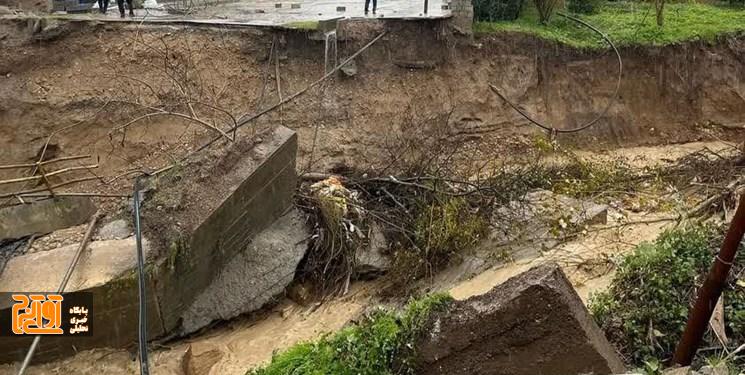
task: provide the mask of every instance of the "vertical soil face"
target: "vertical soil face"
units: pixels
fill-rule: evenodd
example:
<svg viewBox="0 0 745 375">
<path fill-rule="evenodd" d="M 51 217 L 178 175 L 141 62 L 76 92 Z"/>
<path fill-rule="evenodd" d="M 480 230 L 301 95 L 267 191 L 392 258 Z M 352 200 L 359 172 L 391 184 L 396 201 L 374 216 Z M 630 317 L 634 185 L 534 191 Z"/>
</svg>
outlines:
<svg viewBox="0 0 745 375">
<path fill-rule="evenodd" d="M 0 49 L 11 52 L 0 55 L 0 160 L 7 163 L 32 161 L 52 130 L 78 124 L 52 137 L 62 156 L 89 152 L 99 157 L 99 173 L 111 177 L 137 168 L 157 168 L 181 156 L 217 134 L 193 121 L 167 116 L 149 118 L 127 127 L 125 132 L 110 132 L 145 112 L 138 103 L 175 103 L 180 97 L 178 81 L 184 77 L 171 75 L 165 65 L 180 67 L 190 82 L 185 89 L 190 96 L 237 117 L 277 103 L 277 70 L 283 98 L 304 88 L 323 74 L 324 44 L 307 33 L 258 29 L 229 29 L 107 25 L 86 23 L 54 24 L 32 36 L 25 20 L 0 22 Z M 539 132 L 487 89 L 490 82 L 531 114 L 559 128 L 569 128 L 596 116 L 605 106 L 615 86 L 617 63 L 612 53 L 580 51 L 522 35 L 500 34 L 477 38 L 475 44 L 456 39 L 438 22 L 345 23 L 340 31 L 340 57 L 348 56 L 385 29 L 389 33 L 356 59 L 357 75 L 337 76 L 255 122 L 257 126 L 281 123 L 299 132 L 299 169 L 323 170 L 339 163 L 361 167 L 378 166 L 380 159 L 396 148 L 399 137 L 432 116 L 448 115 L 447 138 L 470 140 L 474 150 L 486 153 L 514 151 L 523 147 L 513 136 Z M 595 128 L 563 138 L 585 149 L 689 141 L 717 136 L 732 137 L 730 128 L 745 125 L 745 37 L 730 36 L 713 45 L 695 43 L 659 48 L 623 49 L 624 73 L 619 99 Z M 232 119 L 212 113 L 207 118 L 223 130 L 229 129 Z M 129 188 L 129 183 L 118 186 L 119 179 L 104 188 L 111 190 Z M 268 60 L 270 50 L 276 52 L 280 64 Z M 238 133 L 252 134 L 252 125 Z M 3 171 L 1 178 L 15 177 Z"/>
</svg>

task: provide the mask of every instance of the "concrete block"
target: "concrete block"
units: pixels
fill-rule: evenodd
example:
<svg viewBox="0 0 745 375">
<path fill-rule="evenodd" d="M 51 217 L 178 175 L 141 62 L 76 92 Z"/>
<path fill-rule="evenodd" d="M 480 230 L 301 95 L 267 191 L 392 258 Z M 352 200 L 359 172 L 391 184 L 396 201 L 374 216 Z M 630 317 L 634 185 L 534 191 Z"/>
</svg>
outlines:
<svg viewBox="0 0 745 375">
<path fill-rule="evenodd" d="M 33 234 L 45 234 L 58 230 L 82 224 L 88 221 L 97 209 L 90 198 L 84 197 L 59 197 L 26 204 L 0 209 L 0 240 L 24 237 Z"/>
<path fill-rule="evenodd" d="M 195 300 L 183 315 L 183 333 L 191 333 L 213 321 L 231 319 L 243 313 L 257 310 L 283 293 L 285 288 L 292 282 L 298 264 L 305 254 L 310 233 L 306 227 L 304 217 L 297 209 L 293 209 L 255 237 L 244 251 L 232 258 L 220 271 L 213 281 Z"/>
<path fill-rule="evenodd" d="M 430 319 L 422 336 L 418 338 L 416 358 L 418 374 L 479 375 L 552 375 L 585 374 L 605 375 L 624 372 L 623 363 L 590 316 L 584 305 L 561 270 L 557 265 L 545 265 L 534 268 L 508 280 L 485 294 L 454 303 L 448 311 L 434 314 Z"/>
<path fill-rule="evenodd" d="M 217 150 L 153 182 L 154 192 L 143 204 L 142 220 L 146 236 L 152 240 L 156 255 L 155 276 L 158 281 L 158 299 L 166 331 L 180 331 L 182 324 L 191 327 L 196 325 L 182 321 L 183 314 L 236 254 L 245 250 L 253 238 L 272 223 L 291 206 L 296 183 L 295 164 L 297 145 L 296 134 L 288 128 L 278 127 L 252 138 L 244 138 L 222 150 Z"/>
</svg>

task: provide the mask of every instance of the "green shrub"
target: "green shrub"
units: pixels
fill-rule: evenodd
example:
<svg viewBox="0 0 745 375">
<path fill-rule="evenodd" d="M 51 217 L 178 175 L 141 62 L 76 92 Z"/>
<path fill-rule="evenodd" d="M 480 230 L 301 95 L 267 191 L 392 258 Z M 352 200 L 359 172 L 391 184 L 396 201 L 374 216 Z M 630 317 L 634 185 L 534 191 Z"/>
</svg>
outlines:
<svg viewBox="0 0 745 375">
<path fill-rule="evenodd" d="M 462 198 L 445 196 L 428 204 L 419 204 L 414 225 L 414 240 L 418 248 L 422 253 L 420 257 L 435 266 L 442 265 L 462 251 L 473 247 L 483 236 L 487 228 L 487 224 L 484 218 L 471 212 L 467 201 Z"/>
<path fill-rule="evenodd" d="M 523 0 L 473 0 L 474 16 L 475 20 L 480 21 L 508 21 L 517 19 L 519 17 L 523 4 Z"/>
<path fill-rule="evenodd" d="M 590 305 L 591 312 L 608 337 L 626 357 L 628 361 L 638 366 L 653 362 L 657 359 L 669 359 L 677 344 L 687 321 L 690 305 L 694 298 L 696 288 L 700 286 L 722 241 L 722 233 L 712 227 L 699 227 L 694 229 L 666 231 L 653 243 L 645 243 L 638 246 L 633 253 L 623 259 L 608 290 L 593 296 Z M 745 290 L 735 285 L 737 281 L 732 277 L 724 294 L 726 327 L 731 339 L 742 344 L 745 340 L 745 309 Z M 736 263 L 742 265 L 745 261 L 745 251 L 741 250 Z"/>
<path fill-rule="evenodd" d="M 553 183 L 551 188 L 554 192 L 575 197 L 593 196 L 605 191 L 634 191 L 640 182 L 637 176 L 638 172 L 633 169 L 623 158 L 601 161 L 585 160 L 572 153 L 566 153 L 568 163 L 550 172 Z"/>
<path fill-rule="evenodd" d="M 323 337 L 316 341 L 297 344 L 279 355 L 275 355 L 266 367 L 250 370 L 246 375 L 324 375 L 328 374 L 341 375 L 376 375 L 409 374 L 413 373 L 413 364 L 411 360 L 415 340 L 431 312 L 445 309 L 453 298 L 444 294 L 435 294 L 409 303 L 401 315 L 389 311 L 379 310 L 369 315 L 358 324 L 348 327 L 330 336 Z"/>
</svg>

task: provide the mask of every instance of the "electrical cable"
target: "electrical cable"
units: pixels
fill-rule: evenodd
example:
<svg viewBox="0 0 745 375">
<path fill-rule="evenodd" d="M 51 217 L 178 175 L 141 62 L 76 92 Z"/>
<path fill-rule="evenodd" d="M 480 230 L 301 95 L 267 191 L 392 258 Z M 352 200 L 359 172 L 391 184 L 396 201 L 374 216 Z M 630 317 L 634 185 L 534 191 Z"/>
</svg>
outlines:
<svg viewBox="0 0 745 375">
<path fill-rule="evenodd" d="M 144 267 L 144 255 L 142 245 L 140 214 L 140 180 L 141 176 L 135 178 L 133 189 L 134 217 L 135 221 L 135 230 L 137 254 L 138 278 L 139 319 L 138 328 L 138 353 L 140 365 L 140 375 L 149 375 L 147 343 L 147 316 L 146 297 Z"/>
</svg>

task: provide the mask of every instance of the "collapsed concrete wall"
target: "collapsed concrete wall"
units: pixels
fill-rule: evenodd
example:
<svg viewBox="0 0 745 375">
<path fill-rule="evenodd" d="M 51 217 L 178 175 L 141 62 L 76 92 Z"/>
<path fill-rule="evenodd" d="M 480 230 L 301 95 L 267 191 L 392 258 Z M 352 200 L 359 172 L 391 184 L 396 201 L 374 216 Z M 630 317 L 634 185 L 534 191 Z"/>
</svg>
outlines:
<svg viewBox="0 0 745 375">
<path fill-rule="evenodd" d="M 276 127 L 254 137 L 239 140 L 225 149 L 212 151 L 184 167 L 152 181 L 151 191 L 143 205 L 142 215 L 145 235 L 153 241 L 157 254 L 152 273 L 161 320 L 166 332 L 179 334 L 197 329 L 210 322 L 185 321 L 194 315 L 185 314 L 197 298 L 213 281 L 219 273 L 237 254 L 245 249 L 256 235 L 266 228 L 291 206 L 296 183 L 295 163 L 297 146 L 297 135 L 287 127 Z M 249 279 L 257 275 L 244 275 Z"/>
<path fill-rule="evenodd" d="M 296 183 L 295 164 L 297 141 L 295 132 L 283 127 L 278 127 L 205 154 L 190 164 L 176 168 L 166 175 L 152 179 L 144 194 L 142 220 L 147 253 L 148 333 L 150 339 L 194 331 L 218 319 L 225 319 L 260 308 L 281 293 L 294 277 L 295 268 L 304 255 L 309 234 L 301 214 L 291 206 Z M 135 238 L 112 239 L 130 235 L 129 227 L 116 220 L 100 227 L 75 270 L 64 294 L 80 291 L 93 293 L 92 337 L 44 337 L 33 362 L 44 362 L 71 355 L 78 351 L 98 347 L 133 347 L 137 339 L 138 307 Z M 55 291 L 78 245 L 73 245 L 17 256 L 11 259 L 0 276 L 0 291 Z M 4 337 L 0 340 L 0 363 L 21 361 L 32 340 L 32 336 Z M 11 309 L 10 304 L 0 300 L 0 310 Z"/>
<path fill-rule="evenodd" d="M 623 363 L 592 319 L 582 302 L 557 264 L 537 267 L 510 279 L 485 294 L 454 303 L 448 311 L 433 315 L 417 344 L 417 356 L 418 374 L 427 375 L 441 374 L 496 375 L 553 375 L 594 374 L 599 375 L 625 372 Z"/>
</svg>

